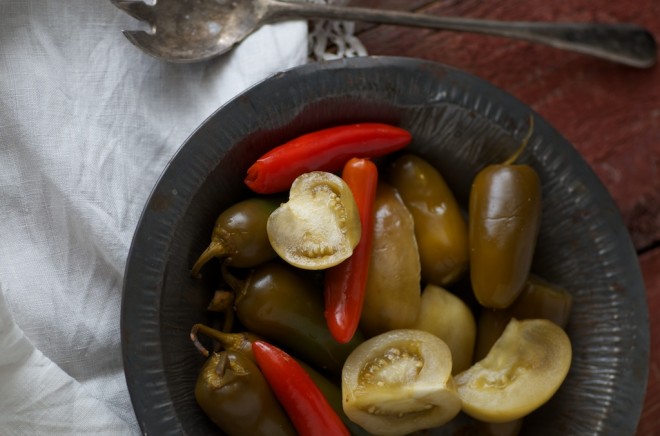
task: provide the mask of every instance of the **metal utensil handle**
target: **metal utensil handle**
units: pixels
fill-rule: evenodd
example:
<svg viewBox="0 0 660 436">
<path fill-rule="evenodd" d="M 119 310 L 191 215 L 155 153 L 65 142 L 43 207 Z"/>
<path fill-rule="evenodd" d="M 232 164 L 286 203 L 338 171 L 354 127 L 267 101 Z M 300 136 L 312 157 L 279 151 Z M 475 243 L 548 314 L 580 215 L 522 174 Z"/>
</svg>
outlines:
<svg viewBox="0 0 660 436">
<path fill-rule="evenodd" d="M 518 22 L 497 21 L 454 17 L 443 17 L 407 12 L 350 7 L 271 0 L 267 19 L 273 21 L 284 18 L 317 18 L 369 22 L 456 31 L 464 31 L 505 37 L 543 44 L 558 48 L 590 55 L 626 65 L 641 68 L 651 67 L 656 61 L 656 43 L 652 34 L 642 27 L 630 24 Z"/>
</svg>

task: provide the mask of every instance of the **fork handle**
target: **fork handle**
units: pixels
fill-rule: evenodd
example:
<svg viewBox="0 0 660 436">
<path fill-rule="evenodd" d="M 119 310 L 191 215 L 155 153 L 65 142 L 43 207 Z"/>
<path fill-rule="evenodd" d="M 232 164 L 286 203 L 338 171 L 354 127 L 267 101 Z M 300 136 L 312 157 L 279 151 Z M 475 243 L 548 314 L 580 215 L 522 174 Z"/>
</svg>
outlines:
<svg viewBox="0 0 660 436">
<path fill-rule="evenodd" d="M 512 38 L 546 45 L 593 56 L 637 68 L 648 68 L 656 63 L 656 43 L 652 34 L 643 27 L 631 24 L 571 23 L 533 22 L 512 22 L 453 17 L 444 17 L 408 12 L 352 7 L 270 0 L 266 19 L 273 21 L 287 18 L 326 19 L 357 21 L 477 33 Z"/>
</svg>

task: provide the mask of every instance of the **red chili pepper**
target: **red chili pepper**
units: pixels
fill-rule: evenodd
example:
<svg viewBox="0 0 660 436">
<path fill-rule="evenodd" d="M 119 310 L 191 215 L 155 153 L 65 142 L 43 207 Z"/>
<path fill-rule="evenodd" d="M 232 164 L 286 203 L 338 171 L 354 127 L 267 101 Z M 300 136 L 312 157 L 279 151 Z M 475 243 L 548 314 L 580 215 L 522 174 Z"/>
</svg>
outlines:
<svg viewBox="0 0 660 436">
<path fill-rule="evenodd" d="M 316 171 L 338 172 L 351 157 L 370 158 L 381 156 L 403 148 L 411 141 L 411 134 L 404 129 L 381 123 L 362 123 L 328 128 L 300 136 L 267 152 L 248 169 L 245 184 L 257 193 L 266 194 L 288 190 L 295 178 L 306 172 Z"/>
<path fill-rule="evenodd" d="M 253 352 L 257 363 L 277 398 L 287 413 L 298 433 L 302 436 L 325 435 L 329 436 L 350 434 L 346 427 L 306 371 L 292 357 L 282 350 L 272 345 L 262 341 L 255 341 L 252 346 Z"/>
<path fill-rule="evenodd" d="M 343 170 L 342 177 L 351 189 L 357 205 L 362 226 L 361 238 L 350 257 L 340 264 L 326 271 L 324 295 L 325 303 L 325 316 L 328 327 L 335 339 L 342 343 L 349 342 L 357 329 L 363 306 L 371 253 L 374 220 L 373 208 L 378 180 L 378 171 L 375 164 L 369 160 L 354 158 L 347 162 Z"/>
</svg>

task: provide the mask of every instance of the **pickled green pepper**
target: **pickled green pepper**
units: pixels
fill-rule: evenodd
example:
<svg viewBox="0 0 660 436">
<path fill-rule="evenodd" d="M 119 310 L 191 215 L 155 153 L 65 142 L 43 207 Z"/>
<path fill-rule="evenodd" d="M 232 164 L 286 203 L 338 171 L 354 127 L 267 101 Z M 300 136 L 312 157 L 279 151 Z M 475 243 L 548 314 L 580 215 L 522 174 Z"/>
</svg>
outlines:
<svg viewBox="0 0 660 436">
<path fill-rule="evenodd" d="M 339 374 L 347 356 L 364 338 L 358 331 L 350 342 L 344 344 L 337 342 L 330 333 L 324 315 L 323 292 L 315 283 L 302 277 L 295 269 L 279 262 L 269 262 L 253 269 L 246 279 L 238 279 L 224 268 L 225 279 L 236 293 L 235 307 L 237 318 L 246 329 L 291 351 L 293 355 L 320 369 Z"/>
<path fill-rule="evenodd" d="M 214 225 L 210 244 L 193 265 L 191 272 L 193 276 L 197 276 L 201 268 L 214 257 L 223 258 L 229 265 L 241 268 L 249 268 L 272 259 L 277 256 L 270 244 L 266 229 L 267 221 L 271 213 L 278 207 L 279 203 L 273 200 L 255 197 L 236 203 L 221 213 Z"/>
<path fill-rule="evenodd" d="M 482 306 L 501 309 L 510 305 L 520 293 L 529 273 L 539 231 L 541 214 L 541 189 L 540 180 L 535 170 L 531 166 L 513 163 L 525 147 L 531 135 L 532 127 L 520 147 L 504 164 L 490 165 L 478 173 L 471 187 L 469 205 L 470 276 L 475 297 Z"/>
<path fill-rule="evenodd" d="M 468 229 L 466 221 L 453 194 L 440 173 L 430 164 L 418 156 L 408 154 L 402 156 L 392 163 L 389 173 L 389 181 L 397 190 L 414 219 L 415 234 L 419 250 L 422 279 L 428 283 L 440 286 L 445 286 L 457 280 L 467 269 L 469 256 L 468 243 Z"/>
<path fill-rule="evenodd" d="M 224 351 L 210 355 L 203 367 L 195 385 L 195 397 L 198 404 L 209 418 L 228 435 L 242 436 L 247 435 L 296 435 L 295 431 L 285 412 L 273 394 L 266 380 L 253 360 L 241 352 Z"/>
<path fill-rule="evenodd" d="M 256 362 L 253 351 L 252 345 L 260 337 L 248 332 L 230 333 L 222 332 L 202 324 L 195 324 L 192 329 L 190 336 L 196 347 L 205 355 L 209 354 L 205 347 L 199 343 L 197 337 L 198 333 L 202 333 L 209 337 L 213 338 L 221 344 L 223 349 L 228 351 L 241 352 L 247 357 Z M 360 436 L 366 436 L 368 433 L 348 418 L 343 410 L 341 390 L 340 386 L 336 384 L 307 364 L 300 360 L 296 359 L 298 362 L 308 374 L 323 394 L 330 405 L 339 416 L 353 435 Z"/>
</svg>

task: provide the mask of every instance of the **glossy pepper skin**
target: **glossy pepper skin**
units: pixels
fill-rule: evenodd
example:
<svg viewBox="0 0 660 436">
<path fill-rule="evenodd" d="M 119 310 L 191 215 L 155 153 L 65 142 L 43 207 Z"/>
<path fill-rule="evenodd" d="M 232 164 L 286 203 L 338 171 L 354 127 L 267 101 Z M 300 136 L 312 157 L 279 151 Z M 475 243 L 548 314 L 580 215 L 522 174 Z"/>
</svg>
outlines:
<svg viewBox="0 0 660 436">
<path fill-rule="evenodd" d="M 201 268 L 211 259 L 215 257 L 224 258 L 228 265 L 243 268 L 253 267 L 277 256 L 270 244 L 267 233 L 266 227 L 269 216 L 279 205 L 275 200 L 260 198 L 249 198 L 233 205 L 221 213 L 215 223 L 211 238 L 211 242 L 192 267 L 192 275 L 197 276 Z"/>
<path fill-rule="evenodd" d="M 257 341 L 253 343 L 253 353 L 258 365 L 278 399 L 288 414 L 300 436 L 329 435 L 349 435 L 350 433 L 338 415 L 332 408 L 322 393 L 307 372 L 292 357 L 282 350 L 266 342 Z"/>
<path fill-rule="evenodd" d="M 367 436 L 370 434 L 367 432 L 348 418 L 343 409 L 341 387 L 330 380 L 308 365 L 301 361 L 297 361 L 309 375 L 335 412 L 340 418 L 353 436 Z"/>
<path fill-rule="evenodd" d="M 372 249 L 374 215 L 373 211 L 378 181 L 378 170 L 374 163 L 369 160 L 353 158 L 344 167 L 342 177 L 353 193 L 359 214 L 361 225 L 361 237 L 351 256 L 340 264 L 326 271 L 324 287 L 325 315 L 328 326 L 334 338 L 341 343 L 349 342 L 357 330 L 363 307 Z"/>
<path fill-rule="evenodd" d="M 391 330 L 411 327 L 417 318 L 421 305 L 420 265 L 419 254 L 415 237 L 413 219 L 398 193 L 392 186 L 382 182 L 378 185 L 374 207 L 374 220 L 372 250 L 360 327 L 364 334 L 369 337 Z"/>
<path fill-rule="evenodd" d="M 468 240 L 468 227 L 455 198 L 442 176 L 433 166 L 418 156 L 406 154 L 394 161 L 389 170 L 389 181 L 397 190 L 413 217 L 415 226 L 415 233 L 419 249 L 422 279 L 427 282 L 440 286 L 448 285 L 458 279 L 467 269 L 469 257 Z"/>
<path fill-rule="evenodd" d="M 469 208 L 470 276 L 474 293 L 479 303 L 483 306 L 491 308 L 504 308 L 510 305 L 520 293 L 529 273 L 539 231 L 541 215 L 541 187 L 539 178 L 535 170 L 527 165 L 500 164 L 488 166 L 477 174 L 470 191 Z"/>
<path fill-rule="evenodd" d="M 411 134 L 404 129 L 381 123 L 361 123 L 333 127 L 309 133 L 296 138 L 271 150 L 258 159 L 247 171 L 245 182 L 248 187 L 258 193 L 274 193 L 288 190 L 295 179 L 303 173 L 314 171 L 338 172 L 348 160 L 354 157 L 367 158 L 382 156 L 405 147 L 411 140 Z"/>
<path fill-rule="evenodd" d="M 266 380 L 255 363 L 241 352 L 223 351 L 211 355 L 203 367 L 197 380 L 195 388 L 195 399 L 207 416 L 227 434 L 239 436 L 248 435 L 297 435 L 283 408 L 273 394 Z"/>
<path fill-rule="evenodd" d="M 197 334 L 202 333 L 218 341 L 224 350 L 243 353 L 247 357 L 256 363 L 255 357 L 252 348 L 252 344 L 261 338 L 249 332 L 228 333 L 217 330 L 202 324 L 195 324 L 191 331 L 191 338 L 195 345 L 204 355 L 208 356 L 208 351 L 197 341 Z M 297 360 L 297 361 L 309 375 L 335 412 L 339 416 L 351 433 L 356 436 L 365 436 L 369 434 L 349 419 L 343 411 L 341 390 L 340 386 L 330 380 L 303 361 Z"/>
<path fill-rule="evenodd" d="M 269 262 L 254 269 L 245 280 L 239 280 L 227 274 L 226 279 L 236 293 L 235 307 L 237 318 L 247 330 L 279 345 L 289 350 L 297 357 L 320 369 L 339 374 L 343 364 L 348 355 L 364 339 L 358 332 L 349 343 L 341 344 L 332 337 L 325 320 L 322 290 L 313 283 L 295 272 L 293 268 L 278 262 Z"/>
<path fill-rule="evenodd" d="M 252 351 L 252 343 L 260 338 L 250 332 L 243 332 L 231 333 L 218 330 L 203 324 L 195 324 L 191 330 L 190 337 L 197 348 L 204 356 L 208 356 L 209 352 L 197 339 L 198 333 L 202 333 L 218 342 L 223 350 L 242 353 L 249 358 L 254 361 L 254 357 Z"/>
</svg>

